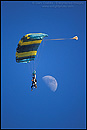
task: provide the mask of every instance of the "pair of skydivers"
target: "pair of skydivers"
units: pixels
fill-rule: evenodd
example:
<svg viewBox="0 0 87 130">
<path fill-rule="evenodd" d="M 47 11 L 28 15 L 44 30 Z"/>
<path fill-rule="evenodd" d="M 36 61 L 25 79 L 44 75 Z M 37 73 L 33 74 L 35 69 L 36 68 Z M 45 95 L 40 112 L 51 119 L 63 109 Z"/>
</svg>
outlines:
<svg viewBox="0 0 87 130">
<path fill-rule="evenodd" d="M 33 75 L 31 82 L 32 81 L 31 91 L 33 91 L 33 88 L 37 88 L 36 82 L 37 84 L 36 75 L 36 71 L 34 70 L 35 71 L 31 74 Z"/>
</svg>

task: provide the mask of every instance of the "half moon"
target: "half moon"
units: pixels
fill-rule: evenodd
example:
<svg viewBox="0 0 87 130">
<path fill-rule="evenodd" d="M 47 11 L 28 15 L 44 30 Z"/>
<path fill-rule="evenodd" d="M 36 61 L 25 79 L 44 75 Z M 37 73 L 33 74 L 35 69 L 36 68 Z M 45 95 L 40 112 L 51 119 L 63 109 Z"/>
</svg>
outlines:
<svg viewBox="0 0 87 130">
<path fill-rule="evenodd" d="M 53 77 L 49 75 L 42 77 L 43 80 L 50 89 L 54 92 L 56 91 L 57 87 L 58 83 L 57 85 L 57 80 Z"/>
</svg>

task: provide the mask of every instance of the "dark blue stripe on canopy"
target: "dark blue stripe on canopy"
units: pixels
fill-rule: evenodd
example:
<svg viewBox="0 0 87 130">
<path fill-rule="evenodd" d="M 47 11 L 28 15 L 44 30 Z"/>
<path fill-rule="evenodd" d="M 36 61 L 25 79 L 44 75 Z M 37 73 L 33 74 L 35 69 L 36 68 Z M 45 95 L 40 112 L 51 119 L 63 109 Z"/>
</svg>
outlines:
<svg viewBox="0 0 87 130">
<path fill-rule="evenodd" d="M 35 55 L 32 56 L 22 57 L 17 58 L 19 57 L 16 57 L 16 60 L 20 60 L 27 59 L 31 59 L 31 60 L 35 58 Z"/>
<path fill-rule="evenodd" d="M 33 44 L 29 45 L 19 46 L 19 48 L 17 48 L 17 52 L 19 53 L 32 51 L 37 51 L 38 47 L 39 47 L 40 43 L 36 44 Z"/>
<path fill-rule="evenodd" d="M 34 38 L 36 39 L 32 38 L 26 39 L 28 38 L 24 36 L 24 37 L 20 39 L 24 41 L 22 42 L 27 42 L 31 41 L 42 40 L 42 38 L 38 37 L 40 38 Z"/>
<path fill-rule="evenodd" d="M 33 58 L 31 59 L 26 59 L 20 60 L 16 60 L 17 63 L 29 63 L 29 61 L 35 60 Z"/>
</svg>

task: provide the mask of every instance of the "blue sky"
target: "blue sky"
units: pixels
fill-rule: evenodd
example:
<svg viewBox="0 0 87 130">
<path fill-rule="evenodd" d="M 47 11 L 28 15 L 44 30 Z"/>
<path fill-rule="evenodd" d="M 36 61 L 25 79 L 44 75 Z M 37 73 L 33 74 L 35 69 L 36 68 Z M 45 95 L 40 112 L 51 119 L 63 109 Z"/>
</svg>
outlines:
<svg viewBox="0 0 87 130">
<path fill-rule="evenodd" d="M 85 104 L 86 98 L 86 82 L 85 78 L 86 74 L 86 2 L 82 1 L 76 2 L 78 1 L 60 1 L 59 4 L 57 0 L 49 3 L 44 1 L 38 2 L 40 1 L 34 2 L 28 2 L 2 1 L 1 4 L 1 128 L 7 128 L 5 129 L 16 128 L 26 128 L 24 129 L 33 128 L 78 128 L 86 128 L 86 102 Z M 15 54 L 17 45 L 19 41 L 25 34 L 30 33 L 34 33 L 40 33 L 39 32 L 48 34 L 48 38 L 44 39 L 61 38 L 71 38 L 77 35 L 79 39 L 78 41 L 74 40 L 54 41 L 46 41 L 42 42 L 38 50 L 38 55 L 35 60 L 35 67 L 37 74 L 37 84 L 38 88 L 32 92 L 31 91 L 32 67 L 33 63 L 28 64 L 16 63 Z M 56 78 L 58 83 L 58 87 L 56 91 L 52 92 L 46 85 L 41 78 L 46 75 L 50 75 Z"/>
</svg>

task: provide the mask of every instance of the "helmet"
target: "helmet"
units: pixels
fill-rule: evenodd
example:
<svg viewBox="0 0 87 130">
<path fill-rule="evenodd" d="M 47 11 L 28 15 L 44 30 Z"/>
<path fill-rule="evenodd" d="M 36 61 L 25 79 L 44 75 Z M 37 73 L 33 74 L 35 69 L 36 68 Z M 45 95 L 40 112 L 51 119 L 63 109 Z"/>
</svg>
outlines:
<svg viewBox="0 0 87 130">
<path fill-rule="evenodd" d="M 37 74 L 36 73 L 35 69 L 34 72 L 31 74 L 33 75 Z"/>
</svg>

